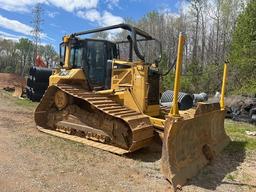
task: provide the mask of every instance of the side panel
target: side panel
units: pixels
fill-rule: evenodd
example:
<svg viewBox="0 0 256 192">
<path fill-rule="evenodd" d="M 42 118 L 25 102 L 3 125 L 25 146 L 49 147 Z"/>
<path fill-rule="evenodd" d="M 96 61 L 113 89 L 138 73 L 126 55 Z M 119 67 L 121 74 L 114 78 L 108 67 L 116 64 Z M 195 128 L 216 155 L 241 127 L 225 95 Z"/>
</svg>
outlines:
<svg viewBox="0 0 256 192">
<path fill-rule="evenodd" d="M 70 84 L 78 84 L 84 87 L 84 88 L 88 88 L 88 87 L 85 75 L 83 70 L 81 69 L 73 69 L 69 70 L 65 70 L 59 71 L 54 74 L 50 76 L 49 81 L 49 86 L 59 84 L 69 83 Z"/>
<path fill-rule="evenodd" d="M 146 109 L 148 104 L 147 102 L 148 102 L 147 94 L 148 90 L 148 68 L 146 65 L 140 64 L 138 64 L 133 67 L 133 78 L 132 83 L 133 85 L 131 89 L 131 92 L 134 97 L 134 98 L 138 104 L 140 109 L 141 109 L 144 113 Z"/>
<path fill-rule="evenodd" d="M 138 111 L 145 113 L 147 112 L 148 102 L 149 83 L 148 80 L 148 66 L 143 63 L 144 62 L 139 61 L 135 62 L 131 62 L 116 60 L 113 61 L 114 68 L 113 66 L 112 77 L 112 84 L 111 89 L 118 91 L 123 91 L 124 93 L 124 103 L 126 106 Z M 158 108 L 155 104 L 149 109 L 151 109 L 150 113 L 153 115 L 157 115 L 159 114 L 152 110 L 158 109 Z"/>
<path fill-rule="evenodd" d="M 140 61 L 134 62 L 130 62 L 118 60 L 113 60 L 112 80 L 111 89 L 118 91 L 124 91 L 124 104 L 128 107 L 133 109 L 144 113 L 150 116 L 159 116 L 160 109 L 159 104 L 159 76 L 158 72 L 153 70 L 149 70 L 149 66 Z"/>
</svg>

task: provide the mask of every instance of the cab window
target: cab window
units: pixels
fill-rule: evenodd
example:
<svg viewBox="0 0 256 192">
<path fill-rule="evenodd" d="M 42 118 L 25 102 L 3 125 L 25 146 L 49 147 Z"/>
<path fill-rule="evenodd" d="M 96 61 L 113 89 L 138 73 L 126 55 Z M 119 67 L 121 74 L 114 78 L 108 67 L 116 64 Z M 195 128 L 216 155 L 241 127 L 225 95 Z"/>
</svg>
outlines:
<svg viewBox="0 0 256 192">
<path fill-rule="evenodd" d="M 72 68 L 81 68 L 82 64 L 82 58 L 83 48 L 81 47 L 73 47 L 72 49 L 71 47 L 70 58 L 70 65 L 74 67 Z"/>
<path fill-rule="evenodd" d="M 65 59 L 65 51 L 66 47 L 64 43 L 61 43 L 60 46 L 60 64 L 63 65 L 64 65 Z"/>
<path fill-rule="evenodd" d="M 100 41 L 88 41 L 87 44 L 86 58 L 87 60 L 87 67 L 86 65 L 88 75 L 91 82 L 94 86 L 103 86 L 105 81 L 105 67 L 106 63 L 105 52 L 106 48 L 105 47 L 105 43 Z"/>
</svg>

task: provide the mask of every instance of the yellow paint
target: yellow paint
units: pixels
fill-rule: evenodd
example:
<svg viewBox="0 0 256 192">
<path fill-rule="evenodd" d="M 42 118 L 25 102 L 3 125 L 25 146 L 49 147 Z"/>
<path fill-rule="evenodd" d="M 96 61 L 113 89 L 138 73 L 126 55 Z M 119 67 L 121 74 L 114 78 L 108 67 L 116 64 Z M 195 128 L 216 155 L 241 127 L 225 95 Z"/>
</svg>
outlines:
<svg viewBox="0 0 256 192">
<path fill-rule="evenodd" d="M 66 70 L 68 69 L 63 69 L 57 73 L 50 76 L 49 80 L 49 84 L 50 86 L 55 84 L 62 83 L 67 83 L 76 82 L 80 81 L 81 83 L 85 84 L 85 75 L 82 69 L 74 69 Z"/>
<path fill-rule="evenodd" d="M 124 105 L 129 108 L 139 112 L 143 113 L 143 110 L 138 103 L 138 102 L 134 96 L 134 94 L 133 96 L 130 90 L 126 90 L 124 93 Z"/>
<path fill-rule="evenodd" d="M 180 78 L 182 65 L 183 47 L 185 42 L 185 38 L 181 32 L 179 36 L 178 48 L 177 59 L 176 66 L 176 70 L 174 86 L 173 107 L 172 105 L 172 107 L 169 114 L 170 116 L 179 117 L 178 102 L 178 97 L 180 86 Z"/>
<path fill-rule="evenodd" d="M 70 67 L 70 55 L 71 49 L 69 45 L 67 47 L 66 45 L 65 52 L 65 59 L 64 66 L 62 67 L 69 69 Z"/>
<path fill-rule="evenodd" d="M 133 62 L 125 61 L 126 60 L 121 60 L 113 59 L 112 63 L 115 65 L 115 64 L 124 65 L 128 65 L 132 66 L 133 64 Z"/>
<path fill-rule="evenodd" d="M 226 85 L 227 75 L 227 63 L 225 63 L 224 66 L 223 76 L 222 85 L 221 93 L 220 104 L 221 110 L 225 110 L 225 104 L 224 100 L 225 92 Z"/>
<path fill-rule="evenodd" d="M 133 86 L 131 84 L 132 76 L 132 72 L 131 68 L 127 68 L 129 69 L 113 69 L 112 76 L 112 81 L 111 88 L 114 89 L 121 89 L 123 87 L 129 87 Z"/>
<path fill-rule="evenodd" d="M 124 61 L 122 60 L 118 60 L 114 59 L 112 62 L 112 74 L 111 89 L 119 90 L 125 88 L 131 87 L 132 75 L 132 67 L 133 63 L 131 62 Z M 118 66 L 123 66 L 121 65 L 130 66 L 129 68 L 118 68 Z"/>
<path fill-rule="evenodd" d="M 115 92 L 115 95 L 121 98 L 122 100 L 124 97 L 124 92 L 123 91 L 121 92 Z"/>
<path fill-rule="evenodd" d="M 68 43 L 70 39 L 70 36 L 65 36 L 64 35 L 63 40 L 64 43 Z"/>
<path fill-rule="evenodd" d="M 97 91 L 96 93 L 104 95 L 106 95 L 112 99 L 117 102 L 121 105 L 124 105 L 124 91 L 122 91 L 114 92 L 116 91 L 112 89 L 108 89 L 108 90 Z"/>
<path fill-rule="evenodd" d="M 95 93 L 102 94 L 113 94 L 114 92 L 114 90 L 113 89 L 110 89 L 106 90 L 98 91 Z"/>
<path fill-rule="evenodd" d="M 165 120 L 157 118 L 151 117 L 150 116 L 150 120 L 153 125 L 153 126 L 164 129 L 165 121 Z"/>
<path fill-rule="evenodd" d="M 148 73 L 147 66 L 143 67 L 144 63 L 142 63 L 133 66 L 133 73 L 132 78 L 133 76 L 132 83 L 131 92 L 134 98 L 142 112 L 144 112 L 146 108 L 146 105 L 147 95 L 146 95 L 148 87 L 147 83 Z"/>
<path fill-rule="evenodd" d="M 124 105 L 124 92 L 123 91 L 121 92 L 115 92 L 114 95 L 110 95 L 111 99 L 115 100 L 117 102 L 121 105 Z"/>
<path fill-rule="evenodd" d="M 71 68 L 70 65 L 70 55 L 71 49 L 70 44 L 69 40 L 70 42 L 70 36 L 65 36 L 63 37 L 63 41 L 65 44 L 65 57 L 64 66 L 62 67 L 69 69 L 67 68 Z"/>
<path fill-rule="evenodd" d="M 143 63 L 145 62 L 141 61 L 129 62 L 121 60 L 113 60 L 112 65 L 112 78 L 111 89 L 118 91 L 123 90 L 124 92 L 124 104 L 128 107 L 141 112 L 145 113 L 147 110 L 147 97 L 149 85 L 148 84 L 148 66 Z M 159 110 L 157 111 L 148 111 L 148 113 L 152 115 L 156 115 L 159 114 Z M 123 65 L 127 66 L 125 67 L 127 68 L 118 68 L 118 66 L 122 66 Z"/>
</svg>

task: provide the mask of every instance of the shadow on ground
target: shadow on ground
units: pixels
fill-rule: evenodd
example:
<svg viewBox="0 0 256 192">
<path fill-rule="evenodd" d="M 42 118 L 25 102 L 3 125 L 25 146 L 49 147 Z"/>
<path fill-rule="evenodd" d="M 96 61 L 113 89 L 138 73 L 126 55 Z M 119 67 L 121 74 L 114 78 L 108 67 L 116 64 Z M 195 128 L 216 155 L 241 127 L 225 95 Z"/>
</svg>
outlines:
<svg viewBox="0 0 256 192">
<path fill-rule="evenodd" d="M 126 156 L 129 158 L 140 161 L 147 162 L 153 162 L 157 161 L 161 159 L 162 151 L 162 144 L 160 138 L 156 137 L 155 136 L 153 143 L 149 146 L 145 148 L 143 148 L 132 153 L 128 153 Z"/>
<path fill-rule="evenodd" d="M 226 176 L 227 178 L 232 177 L 230 173 L 237 170 L 237 169 L 243 161 L 244 162 L 245 157 L 246 153 L 245 152 L 245 148 L 246 142 L 236 141 L 232 141 L 222 152 L 222 153 L 217 156 L 215 160 L 213 160 L 211 164 L 207 165 L 199 174 L 187 183 L 187 185 L 194 185 L 205 189 L 212 190 L 216 190 L 217 187 L 222 184 L 227 184 L 245 186 L 251 187 L 256 189 L 256 186 L 248 185 L 249 184 L 238 183 L 231 180 L 230 182 L 228 181 L 223 181 L 223 180 Z"/>
<path fill-rule="evenodd" d="M 217 187 L 222 184 L 227 184 L 245 186 L 251 187 L 256 189 L 256 186 L 248 185 L 249 184 L 238 183 L 232 180 L 228 181 L 227 180 L 223 181 L 226 176 L 228 178 L 229 174 L 237 170 L 237 169 L 244 160 L 246 155 L 245 148 L 246 142 L 238 141 L 231 141 L 230 143 L 211 163 L 202 169 L 200 173 L 195 177 L 188 181 L 187 186 L 192 185 L 202 188 L 210 190 L 216 190 Z M 157 138 L 154 142 L 154 144 L 148 147 L 127 155 L 126 157 L 145 162 L 153 162 L 157 161 L 161 159 L 161 152 L 162 148 L 161 143 Z"/>
</svg>

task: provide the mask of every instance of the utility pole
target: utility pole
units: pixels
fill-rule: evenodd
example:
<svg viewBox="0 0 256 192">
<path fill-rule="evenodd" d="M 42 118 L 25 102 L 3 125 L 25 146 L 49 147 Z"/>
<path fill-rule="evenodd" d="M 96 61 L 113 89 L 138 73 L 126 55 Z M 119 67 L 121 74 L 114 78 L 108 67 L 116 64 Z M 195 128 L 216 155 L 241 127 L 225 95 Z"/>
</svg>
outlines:
<svg viewBox="0 0 256 192">
<path fill-rule="evenodd" d="M 36 63 L 36 58 L 38 54 L 38 45 L 40 44 L 42 32 L 41 25 L 43 21 L 42 16 L 43 9 L 42 8 L 40 3 L 37 3 L 32 10 L 33 18 L 32 22 L 33 30 L 32 29 L 31 33 L 33 37 L 34 51 L 34 66 Z"/>
</svg>

